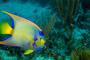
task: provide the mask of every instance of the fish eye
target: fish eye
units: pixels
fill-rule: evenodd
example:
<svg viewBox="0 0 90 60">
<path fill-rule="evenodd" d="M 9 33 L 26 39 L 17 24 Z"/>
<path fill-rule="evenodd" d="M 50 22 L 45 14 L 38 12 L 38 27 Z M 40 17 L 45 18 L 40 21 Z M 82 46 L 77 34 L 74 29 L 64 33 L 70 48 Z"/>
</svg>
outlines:
<svg viewBox="0 0 90 60">
<path fill-rule="evenodd" d="M 40 31 L 39 34 L 43 36 L 43 31 Z"/>
</svg>

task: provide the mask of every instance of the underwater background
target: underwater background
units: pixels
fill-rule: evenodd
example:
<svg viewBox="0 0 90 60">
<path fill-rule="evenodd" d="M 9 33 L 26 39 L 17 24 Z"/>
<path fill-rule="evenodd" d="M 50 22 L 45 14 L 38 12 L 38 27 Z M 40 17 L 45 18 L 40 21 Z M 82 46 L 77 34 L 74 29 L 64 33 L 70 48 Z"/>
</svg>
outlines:
<svg viewBox="0 0 90 60">
<path fill-rule="evenodd" d="M 0 11 L 6 11 L 12 13 L 16 15 L 18 15 L 36 23 L 43 31 L 44 36 L 46 40 L 46 48 L 44 49 L 39 50 L 41 51 L 34 52 L 28 55 L 24 55 L 22 54 L 23 52 L 20 47 L 16 47 L 6 46 L 0 45 L 0 60 L 90 60 L 90 0 L 0 0 Z M 6 14 L 2 12 L 0 12 L 0 24 L 3 21 L 7 21 L 11 26 L 12 24 L 12 19 Z M 0 41 L 1 41 L 9 36 L 8 35 L 4 35 L 0 34 Z"/>
</svg>

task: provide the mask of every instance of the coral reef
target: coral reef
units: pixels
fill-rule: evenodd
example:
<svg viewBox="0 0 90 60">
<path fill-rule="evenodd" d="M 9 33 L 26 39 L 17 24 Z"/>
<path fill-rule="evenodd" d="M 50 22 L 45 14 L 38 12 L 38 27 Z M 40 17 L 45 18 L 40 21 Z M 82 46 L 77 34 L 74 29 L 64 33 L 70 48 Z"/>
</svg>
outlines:
<svg viewBox="0 0 90 60">
<path fill-rule="evenodd" d="M 28 55 L 22 55 L 24 51 L 19 47 L 15 47 L 7 46 L 0 45 L 0 59 L 3 60 L 90 60 L 90 10 L 89 5 L 90 7 L 89 0 L 51 0 L 53 1 L 49 0 L 0 0 L 0 10 L 4 10 L 10 12 L 11 12 L 18 15 L 26 18 L 34 22 L 38 25 L 40 26 L 40 27 L 43 31 L 45 37 L 47 41 L 47 46 L 41 50 L 36 52 L 34 52 Z M 10 25 L 11 27 L 12 25 L 12 19 L 9 17 L 2 13 L 0 13 L 0 24 L 3 21 L 7 21 Z M 1 41 L 9 36 L 8 35 L 0 34 L 0 41 Z M 58 9 L 57 7 L 58 5 Z"/>
<path fill-rule="evenodd" d="M 81 47 L 74 49 L 71 54 L 71 60 L 90 60 L 90 49 L 88 49 L 85 47 Z"/>
</svg>

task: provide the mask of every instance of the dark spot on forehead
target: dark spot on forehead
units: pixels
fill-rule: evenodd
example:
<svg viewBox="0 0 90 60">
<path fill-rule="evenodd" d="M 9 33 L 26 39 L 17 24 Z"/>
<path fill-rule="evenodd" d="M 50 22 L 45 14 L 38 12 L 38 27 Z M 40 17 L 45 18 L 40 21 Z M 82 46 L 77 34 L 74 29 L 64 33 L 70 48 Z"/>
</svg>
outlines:
<svg viewBox="0 0 90 60">
<path fill-rule="evenodd" d="M 43 31 L 41 31 L 40 30 L 39 35 L 43 36 Z"/>
</svg>

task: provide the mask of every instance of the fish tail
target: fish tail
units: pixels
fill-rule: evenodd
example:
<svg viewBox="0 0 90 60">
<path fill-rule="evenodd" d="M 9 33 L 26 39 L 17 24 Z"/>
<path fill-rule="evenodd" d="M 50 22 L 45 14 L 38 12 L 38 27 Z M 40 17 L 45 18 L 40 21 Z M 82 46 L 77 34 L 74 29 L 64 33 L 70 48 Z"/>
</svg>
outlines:
<svg viewBox="0 0 90 60">
<path fill-rule="evenodd" d="M 14 29 L 13 30 L 7 22 L 1 22 L 0 27 L 0 34 L 12 34 Z"/>
</svg>

